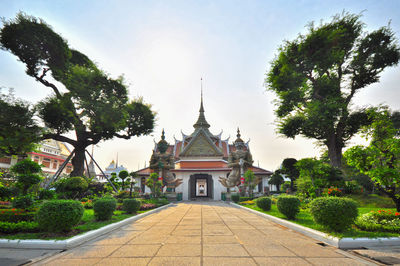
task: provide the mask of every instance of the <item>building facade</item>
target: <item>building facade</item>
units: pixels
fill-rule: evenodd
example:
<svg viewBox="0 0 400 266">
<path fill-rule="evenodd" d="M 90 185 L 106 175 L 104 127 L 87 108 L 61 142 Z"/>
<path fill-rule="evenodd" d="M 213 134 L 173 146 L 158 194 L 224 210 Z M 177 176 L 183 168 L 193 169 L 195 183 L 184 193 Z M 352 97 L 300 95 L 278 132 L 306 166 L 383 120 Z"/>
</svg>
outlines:
<svg viewBox="0 0 400 266">
<path fill-rule="evenodd" d="M 258 181 L 255 192 L 263 193 L 269 187 L 268 182 L 268 177 L 273 173 L 262 168 L 253 166 L 253 160 L 250 152 L 249 141 L 244 143 L 238 128 L 237 139 L 231 144 L 228 139 L 222 139 L 222 133 L 215 135 L 209 131 L 210 126 L 207 122 L 204 113 L 203 101 L 201 100 L 199 116 L 194 126 L 194 131 L 189 135 L 182 133 L 182 140 L 174 139 L 174 144 L 170 144 L 165 141 L 164 130 L 160 141 L 155 144 L 149 167 L 137 171 L 138 178 L 137 185 L 140 186 L 142 192 L 146 193 L 151 191 L 145 185 L 145 181 L 152 172 L 158 173 L 161 177 L 165 186 L 164 190 L 172 191 L 178 193 L 182 193 L 183 200 L 190 200 L 206 198 L 216 200 L 221 200 L 222 193 L 238 191 L 240 183 L 240 179 L 246 170 L 252 170 Z"/>
<path fill-rule="evenodd" d="M 40 141 L 37 151 L 27 153 L 27 157 L 39 164 L 42 165 L 42 172 L 46 175 L 51 175 L 55 174 L 58 169 L 64 162 L 70 154 L 71 152 L 67 145 L 65 143 L 50 139 Z M 6 157 L 0 158 L 0 169 L 8 169 L 17 162 L 22 159 L 21 157 L 13 156 Z M 68 163 L 66 167 L 63 169 L 62 174 L 69 174 L 72 170 L 72 164 Z"/>
</svg>

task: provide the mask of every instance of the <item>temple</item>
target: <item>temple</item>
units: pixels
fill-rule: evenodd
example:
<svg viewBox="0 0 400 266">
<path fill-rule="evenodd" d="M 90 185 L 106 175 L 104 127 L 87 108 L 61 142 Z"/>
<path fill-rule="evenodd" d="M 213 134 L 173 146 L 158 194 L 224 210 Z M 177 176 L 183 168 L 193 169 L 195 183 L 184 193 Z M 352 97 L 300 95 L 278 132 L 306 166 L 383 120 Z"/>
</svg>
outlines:
<svg viewBox="0 0 400 266">
<path fill-rule="evenodd" d="M 261 193 L 268 187 L 268 178 L 272 172 L 253 165 L 253 160 L 250 151 L 249 142 L 243 142 L 239 129 L 237 131 L 237 138 L 233 143 L 229 143 L 229 138 L 222 139 L 222 132 L 216 136 L 209 131 L 210 125 L 206 120 L 202 96 L 201 98 L 199 117 L 193 126 L 194 130 L 192 134 L 187 135 L 182 132 L 182 139 L 178 140 L 174 138 L 174 144 L 169 144 L 165 139 L 165 133 L 163 129 L 161 139 L 154 147 L 149 166 L 136 172 L 138 176 L 137 185 L 140 186 L 142 193 L 146 193 L 151 192 L 149 188 L 145 186 L 145 181 L 151 173 L 155 172 L 161 176 L 164 184 L 164 191 L 175 193 L 182 193 L 183 200 L 207 199 L 221 200 L 221 194 L 229 192 L 238 191 L 244 172 L 250 169 L 255 175 L 258 183 L 254 191 Z"/>
</svg>

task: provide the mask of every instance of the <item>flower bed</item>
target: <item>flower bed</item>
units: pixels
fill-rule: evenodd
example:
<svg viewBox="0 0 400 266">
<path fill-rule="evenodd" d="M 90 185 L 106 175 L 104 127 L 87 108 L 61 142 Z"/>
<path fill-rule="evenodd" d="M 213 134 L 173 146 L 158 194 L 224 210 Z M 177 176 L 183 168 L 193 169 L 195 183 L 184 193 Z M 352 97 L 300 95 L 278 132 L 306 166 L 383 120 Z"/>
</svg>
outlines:
<svg viewBox="0 0 400 266">
<path fill-rule="evenodd" d="M 383 231 L 387 232 L 400 233 L 400 213 L 389 210 L 379 210 L 375 211 L 372 211 L 368 213 L 362 215 L 357 218 L 356 222 L 356 226 L 362 230 L 371 231 Z"/>
<path fill-rule="evenodd" d="M 368 231 L 362 230 L 356 226 L 353 226 L 346 230 L 340 233 L 331 231 L 327 229 L 320 225 L 316 224 L 311 215 L 308 209 L 301 209 L 297 216 L 295 220 L 289 220 L 282 214 L 278 210 L 276 204 L 271 204 L 271 210 L 265 212 L 254 204 L 245 205 L 244 203 L 242 206 L 264 213 L 289 221 L 293 223 L 297 224 L 319 231 L 324 232 L 336 237 L 341 238 L 349 237 L 352 238 L 360 238 L 364 237 L 368 238 L 385 237 L 398 237 L 399 233 L 392 232 L 388 231 Z M 378 211 L 378 208 L 358 208 L 360 215 L 370 212 L 371 210 Z M 391 211 L 394 212 L 394 210 Z"/>
</svg>

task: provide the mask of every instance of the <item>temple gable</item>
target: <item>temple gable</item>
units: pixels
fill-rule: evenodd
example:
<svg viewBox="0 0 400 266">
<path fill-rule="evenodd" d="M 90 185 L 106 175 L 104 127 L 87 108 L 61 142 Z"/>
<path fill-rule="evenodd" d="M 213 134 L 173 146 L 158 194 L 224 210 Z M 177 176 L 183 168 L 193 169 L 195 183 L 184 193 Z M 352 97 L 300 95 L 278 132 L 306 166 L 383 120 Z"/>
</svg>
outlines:
<svg viewBox="0 0 400 266">
<path fill-rule="evenodd" d="M 219 156 L 217 157 L 223 156 L 222 152 L 221 151 L 206 134 L 203 130 L 200 130 L 193 138 L 184 149 L 180 154 L 181 157 L 214 157 Z"/>
</svg>

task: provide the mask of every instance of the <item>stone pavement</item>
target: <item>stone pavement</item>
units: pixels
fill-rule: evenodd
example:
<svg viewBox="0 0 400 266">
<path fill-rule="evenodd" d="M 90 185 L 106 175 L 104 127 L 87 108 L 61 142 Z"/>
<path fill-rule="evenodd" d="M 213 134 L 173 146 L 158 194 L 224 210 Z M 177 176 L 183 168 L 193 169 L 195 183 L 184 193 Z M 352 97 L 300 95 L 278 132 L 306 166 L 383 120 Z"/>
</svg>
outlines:
<svg viewBox="0 0 400 266">
<path fill-rule="evenodd" d="M 365 265 L 371 263 L 347 252 L 328 246 L 322 246 L 314 240 L 269 221 L 262 217 L 222 202 L 189 202 L 176 204 L 159 212 L 145 217 L 129 225 L 70 250 L 36 263 L 35 265 L 182 265 L 345 265 Z"/>
</svg>

